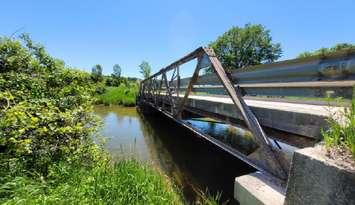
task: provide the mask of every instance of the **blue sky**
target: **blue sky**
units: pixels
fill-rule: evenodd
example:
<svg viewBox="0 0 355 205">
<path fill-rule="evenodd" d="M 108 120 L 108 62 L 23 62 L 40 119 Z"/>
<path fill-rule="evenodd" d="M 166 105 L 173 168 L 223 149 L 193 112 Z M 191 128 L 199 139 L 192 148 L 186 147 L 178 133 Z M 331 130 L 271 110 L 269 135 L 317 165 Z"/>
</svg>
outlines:
<svg viewBox="0 0 355 205">
<path fill-rule="evenodd" d="M 119 63 L 123 70 L 123 75 L 140 77 L 138 66 L 142 60 L 148 61 L 156 71 L 198 47 L 206 45 L 233 26 L 242 26 L 247 23 L 260 23 L 270 29 L 274 42 L 280 42 L 284 51 L 282 59 L 294 58 L 299 52 L 330 46 L 340 42 L 355 43 L 355 1 L 349 0 L 328 0 L 288 1 L 284 0 L 274 1 L 249 0 L 245 1 L 235 0 L 171 1 L 165 0 L 155 1 L 113 0 L 109 1 L 73 0 L 50 1 L 38 0 L 27 1 L 9 0 L 3 0 L 0 5 L 0 35 L 10 35 L 16 31 L 30 33 L 33 40 L 42 43 L 50 54 L 63 60 L 69 65 L 90 71 L 92 66 L 98 63 L 103 65 L 105 74 L 111 73 L 113 64 Z"/>
</svg>

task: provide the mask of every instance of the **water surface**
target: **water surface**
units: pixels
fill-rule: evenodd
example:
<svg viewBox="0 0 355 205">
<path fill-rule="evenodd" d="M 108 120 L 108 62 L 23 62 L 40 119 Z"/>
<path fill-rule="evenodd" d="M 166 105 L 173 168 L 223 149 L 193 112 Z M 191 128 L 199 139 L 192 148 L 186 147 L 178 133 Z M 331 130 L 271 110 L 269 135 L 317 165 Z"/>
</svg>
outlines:
<svg viewBox="0 0 355 205">
<path fill-rule="evenodd" d="M 127 108 L 116 106 L 96 106 L 95 111 L 103 120 L 104 126 L 101 132 L 103 136 L 107 139 L 106 147 L 113 157 L 117 160 L 124 158 L 133 158 L 150 164 L 164 173 L 182 189 L 185 197 L 189 202 L 194 201 L 200 190 L 204 191 L 208 189 L 211 194 L 222 192 L 223 201 L 228 200 L 230 204 L 236 203 L 233 200 L 233 195 L 234 177 L 249 173 L 254 170 L 253 169 L 234 157 L 223 151 L 206 141 L 198 137 L 189 131 L 168 119 L 159 113 L 153 113 L 149 115 L 144 115 L 137 112 L 136 108 Z M 215 136 L 223 139 L 229 132 L 225 129 L 230 129 L 219 124 L 215 124 L 210 122 L 202 122 L 198 120 L 189 120 L 190 123 L 209 134 L 215 134 Z M 227 142 L 234 146 L 242 145 L 245 154 L 256 147 L 248 139 L 248 134 L 245 139 L 238 140 L 234 140 Z"/>
</svg>

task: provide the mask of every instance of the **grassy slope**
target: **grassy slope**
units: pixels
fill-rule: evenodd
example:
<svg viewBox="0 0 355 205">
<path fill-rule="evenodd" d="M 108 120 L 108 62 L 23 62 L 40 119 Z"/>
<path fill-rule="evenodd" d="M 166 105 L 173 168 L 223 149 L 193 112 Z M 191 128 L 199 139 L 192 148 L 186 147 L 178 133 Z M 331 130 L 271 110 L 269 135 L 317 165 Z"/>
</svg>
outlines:
<svg viewBox="0 0 355 205">
<path fill-rule="evenodd" d="M 98 104 L 113 105 L 113 104 L 127 106 L 134 106 L 135 104 L 136 97 L 138 92 L 138 86 L 134 84 L 128 85 L 130 86 L 121 85 L 118 87 L 107 87 L 106 92 L 98 97 L 98 101 L 97 102 Z"/>
</svg>

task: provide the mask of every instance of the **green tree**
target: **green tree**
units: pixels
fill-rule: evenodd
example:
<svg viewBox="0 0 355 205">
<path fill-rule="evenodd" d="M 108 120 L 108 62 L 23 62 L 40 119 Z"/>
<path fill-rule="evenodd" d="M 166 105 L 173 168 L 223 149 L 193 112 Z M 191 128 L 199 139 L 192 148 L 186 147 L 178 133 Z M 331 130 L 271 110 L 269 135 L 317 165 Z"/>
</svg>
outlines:
<svg viewBox="0 0 355 205">
<path fill-rule="evenodd" d="M 122 70 L 119 64 L 115 64 L 113 67 L 113 72 L 112 76 L 118 78 L 122 77 L 121 76 L 121 72 Z"/>
<path fill-rule="evenodd" d="M 102 81 L 103 79 L 102 73 L 103 69 L 101 65 L 100 64 L 96 64 L 96 65 L 92 67 L 92 77 L 95 82 Z"/>
<path fill-rule="evenodd" d="M 143 62 L 139 65 L 140 69 L 140 73 L 144 76 L 142 77 L 147 78 L 151 75 L 151 67 L 148 62 L 144 61 L 141 61 Z"/>
<path fill-rule="evenodd" d="M 259 24 L 253 25 L 251 24 L 247 24 L 243 27 L 233 27 L 215 40 L 209 46 L 213 48 L 215 52 L 222 64 L 225 69 L 229 71 L 236 69 L 258 64 L 262 63 L 266 63 L 273 62 L 281 57 L 282 52 L 281 47 L 279 43 L 273 43 L 271 35 L 269 30 L 265 29 L 265 27 Z"/>
<path fill-rule="evenodd" d="M 355 44 L 343 43 L 339 43 L 332 47 L 328 48 L 321 48 L 312 52 L 307 51 L 302 53 L 298 55 L 298 58 L 302 58 L 314 56 L 319 56 L 326 55 L 339 51 L 344 51 L 348 50 L 355 49 Z"/>
</svg>

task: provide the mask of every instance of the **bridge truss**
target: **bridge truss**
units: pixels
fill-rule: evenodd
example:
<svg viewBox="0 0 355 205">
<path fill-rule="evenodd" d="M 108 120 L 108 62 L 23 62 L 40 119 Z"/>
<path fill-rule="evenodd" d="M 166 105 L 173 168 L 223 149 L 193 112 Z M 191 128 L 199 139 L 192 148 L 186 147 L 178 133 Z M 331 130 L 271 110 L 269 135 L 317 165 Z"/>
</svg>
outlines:
<svg viewBox="0 0 355 205">
<path fill-rule="evenodd" d="M 262 125 L 250 107 L 245 101 L 244 94 L 262 94 L 271 95 L 277 93 L 277 95 L 286 95 L 291 92 L 296 93 L 301 96 L 320 97 L 324 97 L 330 93 L 347 98 L 351 98 L 352 91 L 352 87 L 355 83 L 354 79 L 355 67 L 355 52 L 351 52 L 343 54 L 337 54 L 326 59 L 307 59 L 303 61 L 296 60 L 283 63 L 277 63 L 273 65 L 276 69 L 250 69 L 252 74 L 242 71 L 235 72 L 230 74 L 226 73 L 217 57 L 212 49 L 201 47 L 173 63 L 141 82 L 140 86 L 139 95 L 137 99 L 138 104 L 144 104 L 149 106 L 164 114 L 204 138 L 221 148 L 229 152 L 250 165 L 259 170 L 283 180 L 287 180 L 288 170 L 288 165 L 280 147 L 272 145 L 270 138 L 266 135 Z M 202 109 L 193 109 L 188 105 L 189 97 L 193 90 L 205 90 L 227 94 L 234 105 L 235 112 L 238 112 L 239 117 L 250 131 L 254 140 L 258 145 L 258 152 L 260 157 L 256 158 L 245 154 L 206 134 L 204 134 L 183 120 L 182 113 L 185 111 L 197 112 L 202 115 L 210 116 L 217 116 L 217 118 L 233 124 L 233 119 L 217 112 L 212 113 Z M 180 66 L 193 60 L 197 60 L 197 64 L 191 78 L 187 78 L 181 79 L 180 72 L 181 74 Z M 200 75 L 200 71 L 207 68 L 212 69 L 212 74 Z M 263 67 L 272 67 L 272 65 L 266 65 Z M 287 76 L 282 80 L 282 75 Z M 292 73 L 298 72 L 297 76 Z"/>
</svg>

